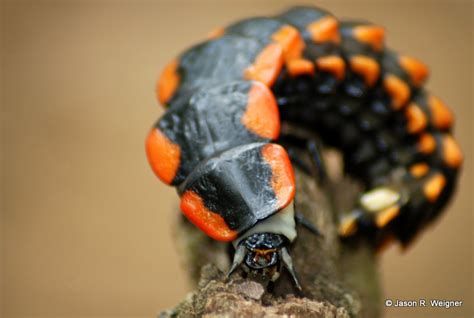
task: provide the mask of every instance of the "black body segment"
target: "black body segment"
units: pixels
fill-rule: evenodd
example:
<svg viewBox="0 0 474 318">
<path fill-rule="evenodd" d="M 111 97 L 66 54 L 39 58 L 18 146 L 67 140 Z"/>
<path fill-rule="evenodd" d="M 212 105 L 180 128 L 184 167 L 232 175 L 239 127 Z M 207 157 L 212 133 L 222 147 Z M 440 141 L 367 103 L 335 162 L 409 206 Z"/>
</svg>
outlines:
<svg viewBox="0 0 474 318">
<path fill-rule="evenodd" d="M 263 50 L 264 45 L 258 40 L 247 37 L 226 35 L 227 36 L 204 42 L 193 47 L 180 56 L 178 60 L 178 72 L 181 79 L 179 86 L 168 104 L 174 109 L 179 109 L 186 106 L 193 95 L 198 92 L 224 84 L 244 79 L 244 69 L 251 65 L 256 56 Z"/>
<path fill-rule="evenodd" d="M 280 130 L 280 120 L 303 128 L 311 134 L 317 134 L 326 144 L 338 148 L 344 156 L 345 172 L 363 181 L 366 189 L 352 211 L 342 215 L 340 231 L 341 237 L 351 237 L 359 234 L 370 237 L 377 246 L 393 235 L 404 244 L 408 244 L 424 225 L 432 221 L 440 212 L 452 195 L 463 159 L 458 145 L 451 135 L 453 115 L 443 102 L 424 90 L 423 85 L 428 75 L 428 68 L 415 58 L 397 54 L 384 46 L 384 28 L 366 22 L 338 20 L 328 12 L 314 7 L 296 7 L 274 17 L 259 17 L 242 20 L 227 27 L 219 36 L 192 47 L 167 67 L 158 86 L 160 100 L 168 106 L 167 112 L 157 123 L 147 143 L 147 151 L 152 168 L 164 181 L 178 187 L 186 215 L 209 235 L 217 239 L 230 240 L 279 211 L 292 201 L 294 194 L 294 183 L 286 152 L 273 146 Z M 171 161 L 173 165 L 162 165 L 163 160 Z M 163 155 L 165 149 L 174 156 Z"/>
<path fill-rule="evenodd" d="M 305 52 L 305 56 L 310 59 L 315 60 L 321 57 L 330 56 L 334 55 L 339 56 L 341 53 L 338 47 L 340 40 L 340 35 L 338 30 L 336 18 L 326 11 L 312 7 L 295 7 L 279 15 L 278 19 L 282 20 L 298 29 L 306 44 Z"/>
<path fill-rule="evenodd" d="M 293 199 L 295 191 L 293 171 L 288 157 L 284 149 L 280 145 L 269 143 L 251 143 L 227 150 L 204 161 L 195 168 L 178 190 L 182 198 L 181 209 L 190 220 L 207 234 L 215 239 L 227 241 L 232 240 L 252 227 L 258 222 L 265 219 L 290 204 Z"/>
<path fill-rule="evenodd" d="M 272 18 L 266 17 L 255 17 L 239 21 L 225 28 L 225 35 L 233 35 L 256 39 L 264 44 L 268 44 L 271 40 L 273 34 L 281 28 L 287 24 L 280 20 Z"/>
<path fill-rule="evenodd" d="M 190 190 L 203 198 L 204 204 L 208 209 L 222 216 L 230 228 L 240 233 L 250 228 L 260 220 L 267 218 L 280 208 L 271 180 L 272 176 L 272 169 L 263 156 L 262 149 L 266 144 L 262 143 L 251 143 L 228 150 L 206 161 L 194 170 L 179 190 L 183 193 Z"/>
<path fill-rule="evenodd" d="M 258 135 L 244 126 L 243 119 L 249 105 L 249 94 L 253 86 L 261 86 L 261 84 L 248 81 L 233 81 L 195 92 L 188 101 L 180 107 L 174 108 L 173 105 L 157 123 L 155 127 L 165 134 L 170 141 L 181 146 L 180 168 L 171 184 L 179 186 L 200 162 L 221 152 L 238 146 L 261 141 L 268 141 L 268 139 Z M 267 123 L 270 129 L 277 130 L 279 125 L 276 120 L 269 119 Z"/>
</svg>

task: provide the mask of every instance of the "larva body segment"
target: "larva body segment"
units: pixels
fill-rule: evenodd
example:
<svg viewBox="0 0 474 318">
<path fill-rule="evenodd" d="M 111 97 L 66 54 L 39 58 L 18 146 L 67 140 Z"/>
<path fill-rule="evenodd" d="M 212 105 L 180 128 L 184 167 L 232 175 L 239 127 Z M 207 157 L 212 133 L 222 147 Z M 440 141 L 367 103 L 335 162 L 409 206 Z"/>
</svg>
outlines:
<svg viewBox="0 0 474 318">
<path fill-rule="evenodd" d="M 164 182 L 177 187 L 182 199 L 182 211 L 198 226 L 215 239 L 241 242 L 247 233 L 292 204 L 295 190 L 293 173 L 285 150 L 277 145 L 281 121 L 300 126 L 320 136 L 328 145 L 338 148 L 343 153 L 346 172 L 362 181 L 366 187 L 354 209 L 343 215 L 340 227 L 340 237 L 347 238 L 357 235 L 368 235 L 377 246 L 393 235 L 404 244 L 408 244 L 424 225 L 436 217 L 451 197 L 462 160 L 462 154 L 451 134 L 453 115 L 443 102 L 423 89 L 428 73 L 426 66 L 416 59 L 395 53 L 384 47 L 384 28 L 369 23 L 338 20 L 325 10 L 309 7 L 298 7 L 271 18 L 251 18 L 233 24 L 217 33 L 210 39 L 189 49 L 165 69 L 157 87 L 159 99 L 167 108 L 166 113 L 156 124 L 147 142 L 148 158 L 155 172 Z M 283 225 L 275 227 L 275 233 L 288 237 L 289 229 Z M 166 159 L 172 164 L 159 164 Z"/>
</svg>

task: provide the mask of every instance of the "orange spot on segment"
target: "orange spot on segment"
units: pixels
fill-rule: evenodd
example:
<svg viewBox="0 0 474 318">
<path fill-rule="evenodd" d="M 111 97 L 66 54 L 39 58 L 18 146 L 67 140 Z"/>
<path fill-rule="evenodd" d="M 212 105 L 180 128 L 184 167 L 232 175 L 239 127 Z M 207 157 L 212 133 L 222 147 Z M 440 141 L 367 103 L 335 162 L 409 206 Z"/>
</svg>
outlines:
<svg viewBox="0 0 474 318">
<path fill-rule="evenodd" d="M 444 161 L 449 167 L 453 168 L 457 168 L 462 164 L 463 160 L 463 155 L 459 146 L 452 136 L 450 135 L 444 135 L 442 139 L 443 153 L 443 157 Z"/>
<path fill-rule="evenodd" d="M 431 202 L 435 202 L 438 198 L 446 183 L 446 179 L 445 178 L 441 173 L 438 173 L 434 175 L 424 184 L 423 189 L 423 191 L 427 199 Z"/>
<path fill-rule="evenodd" d="M 314 65 L 315 64 L 310 61 L 305 59 L 295 59 L 287 62 L 287 68 L 288 72 L 291 76 L 308 75 L 313 75 L 315 72 Z"/>
<path fill-rule="evenodd" d="M 422 135 L 421 135 L 418 142 L 418 149 L 421 153 L 425 154 L 429 154 L 433 152 L 435 150 L 436 146 L 436 141 L 434 137 L 430 134 L 426 133 Z"/>
<path fill-rule="evenodd" d="M 309 24 L 306 29 L 311 35 L 312 40 L 317 43 L 323 43 L 328 42 L 339 43 L 340 41 L 339 26 L 338 22 L 333 16 L 327 16 Z"/>
<path fill-rule="evenodd" d="M 261 82 L 270 88 L 273 85 L 277 77 L 280 72 L 283 65 L 283 51 L 281 45 L 277 43 L 271 43 L 265 47 L 261 53 L 257 56 L 253 64 L 246 69 L 244 74 L 245 78 L 249 80 L 253 80 Z"/>
<path fill-rule="evenodd" d="M 386 225 L 397 216 L 400 210 L 399 206 L 395 205 L 395 206 L 390 207 L 382 211 L 377 214 L 375 222 L 378 228 L 382 228 Z"/>
<path fill-rule="evenodd" d="M 285 207 L 293 200 L 295 193 L 295 179 L 293 169 L 287 153 L 285 149 L 279 145 L 275 144 L 268 144 L 263 147 L 262 152 L 263 157 L 270 166 L 272 171 L 272 180 L 271 178 L 272 187 L 277 198 L 278 209 L 281 209 Z"/>
<path fill-rule="evenodd" d="M 186 191 L 181 198 L 181 202 L 180 207 L 183 212 L 190 221 L 210 237 L 216 240 L 229 242 L 237 238 L 237 232 L 229 228 L 224 219 L 217 213 L 211 211 L 206 208 L 202 199 L 199 195 L 191 191 Z"/>
<path fill-rule="evenodd" d="M 401 66 L 409 76 L 414 85 L 418 87 L 422 85 L 425 81 L 429 74 L 429 70 L 426 65 L 417 59 L 407 56 L 399 56 L 399 62 Z"/>
<path fill-rule="evenodd" d="M 278 106 L 273 94 L 268 87 L 261 83 L 258 82 L 253 84 L 248 94 L 248 98 L 247 107 L 245 112 L 241 119 L 242 123 L 247 129 L 264 138 L 275 139 L 278 137 L 280 130 L 280 122 Z"/>
<path fill-rule="evenodd" d="M 427 174 L 429 170 L 429 168 L 428 164 L 424 163 L 419 163 L 411 166 L 409 170 L 412 175 L 419 178 Z"/>
<path fill-rule="evenodd" d="M 351 215 L 352 216 L 347 216 L 343 218 L 339 226 L 339 227 L 338 231 L 340 236 L 345 237 L 349 236 L 353 234 L 357 231 L 357 222 L 356 217 Z"/>
<path fill-rule="evenodd" d="M 428 99 L 428 105 L 430 109 L 431 113 L 431 120 L 434 126 L 439 129 L 447 129 L 451 127 L 454 121 L 454 117 L 452 113 L 449 109 L 440 99 L 436 97 L 431 95 Z"/>
<path fill-rule="evenodd" d="M 302 55 L 305 45 L 305 44 L 298 30 L 290 25 L 285 25 L 276 32 L 271 37 L 274 42 L 278 43 L 282 46 L 284 58 L 287 62 L 293 59 L 300 58 Z"/>
<path fill-rule="evenodd" d="M 353 29 L 353 34 L 356 39 L 361 42 L 369 45 L 376 51 L 380 51 L 383 47 L 385 31 L 382 27 L 376 26 L 369 26 L 363 25 L 365 26 L 358 26 Z"/>
<path fill-rule="evenodd" d="M 366 56 L 358 55 L 350 58 L 350 66 L 353 72 L 362 76 L 368 86 L 373 86 L 376 82 L 379 76 L 380 72 L 380 68 L 378 63 L 373 59 Z"/>
<path fill-rule="evenodd" d="M 401 109 L 406 103 L 410 97 L 410 88 L 406 83 L 396 76 L 392 74 L 388 74 L 384 79 L 384 87 L 387 92 L 391 98 L 392 107 L 396 110 Z"/>
<path fill-rule="evenodd" d="M 160 76 L 159 80 L 157 84 L 157 96 L 160 103 L 164 106 L 171 98 L 175 92 L 178 87 L 180 81 L 180 77 L 177 71 L 179 62 L 176 58 L 168 64 L 164 69 Z"/>
<path fill-rule="evenodd" d="M 321 57 L 316 60 L 316 64 L 319 70 L 331 73 L 335 76 L 335 78 L 342 81 L 345 75 L 345 63 L 343 59 L 341 57 L 337 56 L 327 56 L 325 57 Z"/>
<path fill-rule="evenodd" d="M 168 184 L 171 184 L 178 170 L 180 163 L 180 157 L 181 153 L 179 145 L 172 143 L 158 128 L 153 128 L 149 134 L 146 141 L 146 151 L 149 163 L 155 174 L 164 182 Z"/>
<path fill-rule="evenodd" d="M 221 27 L 217 27 L 219 28 L 216 28 L 210 32 L 208 33 L 207 38 L 210 39 L 216 39 L 224 35 L 225 33 L 225 28 Z"/>
<path fill-rule="evenodd" d="M 422 110 L 417 104 L 413 103 L 410 103 L 406 109 L 405 114 L 407 121 L 407 128 L 409 133 L 414 134 L 421 132 L 427 125 L 427 119 L 425 114 Z"/>
</svg>

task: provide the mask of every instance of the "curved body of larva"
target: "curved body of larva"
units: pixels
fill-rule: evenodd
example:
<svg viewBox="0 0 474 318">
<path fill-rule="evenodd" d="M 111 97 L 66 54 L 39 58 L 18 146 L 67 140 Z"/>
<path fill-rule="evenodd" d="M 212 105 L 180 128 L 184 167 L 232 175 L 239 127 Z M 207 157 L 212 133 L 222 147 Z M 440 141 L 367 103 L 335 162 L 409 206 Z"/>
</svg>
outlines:
<svg viewBox="0 0 474 318">
<path fill-rule="evenodd" d="M 165 68 L 157 87 L 158 98 L 167 109 L 165 115 L 156 123 L 147 140 L 147 154 L 153 170 L 166 183 L 177 187 L 183 212 L 195 224 L 214 239 L 234 242 L 262 225 L 263 220 L 272 219 L 276 233 L 283 234 L 290 242 L 296 235 L 294 231 L 278 223 L 291 222 L 272 218 L 292 205 L 295 192 L 293 171 L 285 148 L 279 145 L 280 120 L 300 126 L 317 135 L 326 143 L 339 149 L 343 153 L 346 172 L 362 181 L 366 187 L 354 209 L 341 218 L 340 235 L 347 238 L 358 234 L 367 235 L 378 244 L 393 236 L 406 245 L 422 227 L 438 215 L 452 194 L 462 159 L 461 151 L 450 133 L 454 117 L 444 103 L 423 89 L 428 69 L 418 60 L 385 49 L 383 28 L 368 23 L 339 21 L 326 11 L 308 7 L 297 7 L 271 18 L 253 18 L 241 21 L 213 33 L 212 38 L 189 49 Z"/>
</svg>

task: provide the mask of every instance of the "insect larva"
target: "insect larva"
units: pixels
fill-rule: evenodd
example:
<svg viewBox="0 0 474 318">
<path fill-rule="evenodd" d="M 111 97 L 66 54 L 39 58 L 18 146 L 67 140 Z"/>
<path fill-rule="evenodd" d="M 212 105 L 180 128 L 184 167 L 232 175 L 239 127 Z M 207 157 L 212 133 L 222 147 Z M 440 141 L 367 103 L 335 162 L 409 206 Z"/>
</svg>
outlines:
<svg viewBox="0 0 474 318">
<path fill-rule="evenodd" d="M 151 130 L 146 143 L 147 155 L 154 171 L 162 181 L 177 188 L 181 199 L 181 209 L 188 219 L 215 240 L 233 242 L 236 252 L 230 273 L 243 262 L 247 270 L 255 271 L 272 280 L 278 277 L 281 264 L 288 269 L 299 287 L 287 247 L 296 237 L 294 209 L 295 182 L 289 157 L 285 148 L 277 143 L 290 136 L 280 136 L 280 120 L 296 125 L 320 136 L 327 144 L 338 148 L 344 156 L 345 171 L 363 182 L 366 188 L 354 208 L 342 217 L 339 230 L 341 237 L 348 238 L 357 235 L 369 235 L 376 246 L 392 235 L 403 244 L 408 244 L 424 225 L 437 216 L 451 196 L 462 161 L 462 154 L 450 131 L 453 124 L 453 115 L 443 102 L 423 89 L 428 73 L 427 67 L 417 59 L 395 53 L 385 47 L 383 27 L 364 22 L 340 21 L 324 10 L 310 7 L 295 7 L 275 17 L 246 19 L 213 33 L 212 38 L 189 49 L 165 67 L 157 87 L 158 100 L 166 107 L 166 113 Z"/>
</svg>

